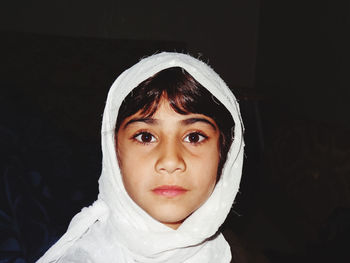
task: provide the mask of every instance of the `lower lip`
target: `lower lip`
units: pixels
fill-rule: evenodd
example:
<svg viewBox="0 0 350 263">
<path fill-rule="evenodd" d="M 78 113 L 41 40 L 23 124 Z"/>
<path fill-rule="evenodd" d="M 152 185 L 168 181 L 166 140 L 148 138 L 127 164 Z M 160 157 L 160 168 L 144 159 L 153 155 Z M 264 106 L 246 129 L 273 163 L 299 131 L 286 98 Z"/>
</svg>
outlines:
<svg viewBox="0 0 350 263">
<path fill-rule="evenodd" d="M 166 197 L 175 197 L 183 194 L 187 192 L 188 191 L 182 188 L 174 188 L 168 187 L 170 188 L 157 188 L 153 190 L 152 190 L 155 194 Z"/>
</svg>

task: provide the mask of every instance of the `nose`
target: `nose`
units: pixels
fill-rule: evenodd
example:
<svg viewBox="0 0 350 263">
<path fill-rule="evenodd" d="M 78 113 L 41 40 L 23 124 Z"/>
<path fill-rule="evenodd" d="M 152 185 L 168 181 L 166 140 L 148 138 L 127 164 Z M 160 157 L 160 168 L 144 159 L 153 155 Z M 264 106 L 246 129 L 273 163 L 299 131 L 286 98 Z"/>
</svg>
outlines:
<svg viewBox="0 0 350 263">
<path fill-rule="evenodd" d="M 159 149 L 158 158 L 156 163 L 155 166 L 156 171 L 160 174 L 172 174 L 176 172 L 181 172 L 186 170 L 186 166 L 185 162 L 183 158 L 183 151 L 181 147 L 178 142 L 175 141 L 177 140 L 168 140 L 161 143 L 160 142 Z"/>
</svg>

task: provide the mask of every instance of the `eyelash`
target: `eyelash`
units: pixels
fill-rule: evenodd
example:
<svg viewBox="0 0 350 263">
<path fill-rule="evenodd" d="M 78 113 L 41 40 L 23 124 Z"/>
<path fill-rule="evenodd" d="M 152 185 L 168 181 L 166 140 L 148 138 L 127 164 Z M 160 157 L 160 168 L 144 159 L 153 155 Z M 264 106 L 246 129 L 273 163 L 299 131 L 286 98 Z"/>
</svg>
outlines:
<svg viewBox="0 0 350 263">
<path fill-rule="evenodd" d="M 206 141 L 209 137 L 206 135 L 200 132 L 196 131 L 197 132 L 191 132 L 186 135 L 183 140 L 184 141 L 187 143 L 193 144 L 194 145 L 198 145 Z M 132 135 L 132 139 L 139 143 L 147 145 L 156 141 L 156 137 L 149 132 L 145 131 L 140 131 L 142 132 L 139 132 L 133 136 Z M 198 142 L 191 142 L 190 141 L 185 138 L 187 138 L 192 135 L 196 135 L 200 137 Z M 151 141 L 147 142 L 142 141 L 141 138 L 142 135 L 148 135 L 152 136 Z M 140 137 L 139 139 L 137 138 Z"/>
</svg>

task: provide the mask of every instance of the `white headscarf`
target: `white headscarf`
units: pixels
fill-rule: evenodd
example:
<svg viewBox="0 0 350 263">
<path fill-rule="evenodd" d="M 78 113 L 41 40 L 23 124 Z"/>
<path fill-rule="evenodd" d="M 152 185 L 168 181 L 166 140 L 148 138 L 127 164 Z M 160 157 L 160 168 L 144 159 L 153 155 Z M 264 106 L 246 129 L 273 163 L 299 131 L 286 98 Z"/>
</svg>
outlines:
<svg viewBox="0 0 350 263">
<path fill-rule="evenodd" d="M 59 262 L 166 262 L 172 263 L 189 262 L 230 262 L 231 258 L 230 248 L 218 229 L 228 215 L 239 188 L 244 153 L 243 128 L 238 104 L 234 96 L 222 79 L 205 63 L 185 54 L 164 52 L 146 58 L 122 73 L 113 84 L 109 92 L 103 116 L 102 131 L 102 141 L 103 163 L 102 172 L 99 182 L 99 197 L 91 207 L 85 208 L 73 218 L 67 231 L 55 245 L 49 249 L 43 257 L 39 259 L 38 263 Z M 207 201 L 181 224 L 177 230 L 172 229 L 155 220 L 137 205 L 129 196 L 124 187 L 115 151 L 114 131 L 119 108 L 125 97 L 143 81 L 160 71 L 172 67 L 180 67 L 184 69 L 223 104 L 231 114 L 235 123 L 234 140 L 228 154 L 220 179 L 217 183 L 213 192 Z"/>
</svg>

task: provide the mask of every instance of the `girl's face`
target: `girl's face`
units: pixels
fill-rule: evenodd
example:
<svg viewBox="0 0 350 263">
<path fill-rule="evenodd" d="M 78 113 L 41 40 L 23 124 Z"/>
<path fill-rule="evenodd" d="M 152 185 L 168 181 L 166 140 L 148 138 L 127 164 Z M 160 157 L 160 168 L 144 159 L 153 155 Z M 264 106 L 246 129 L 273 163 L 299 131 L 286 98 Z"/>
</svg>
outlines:
<svg viewBox="0 0 350 263">
<path fill-rule="evenodd" d="M 219 136 L 220 132 L 214 120 L 202 114 L 192 114 L 182 115 L 175 112 L 169 105 L 166 99 L 162 99 L 158 109 L 152 117 L 146 118 L 137 113 L 125 119 L 122 123 L 117 134 L 117 155 L 125 188 L 131 198 L 137 204 L 151 216 L 160 222 L 174 229 L 178 228 L 182 222 L 205 202 L 211 194 L 215 186 L 219 159 Z"/>
</svg>

